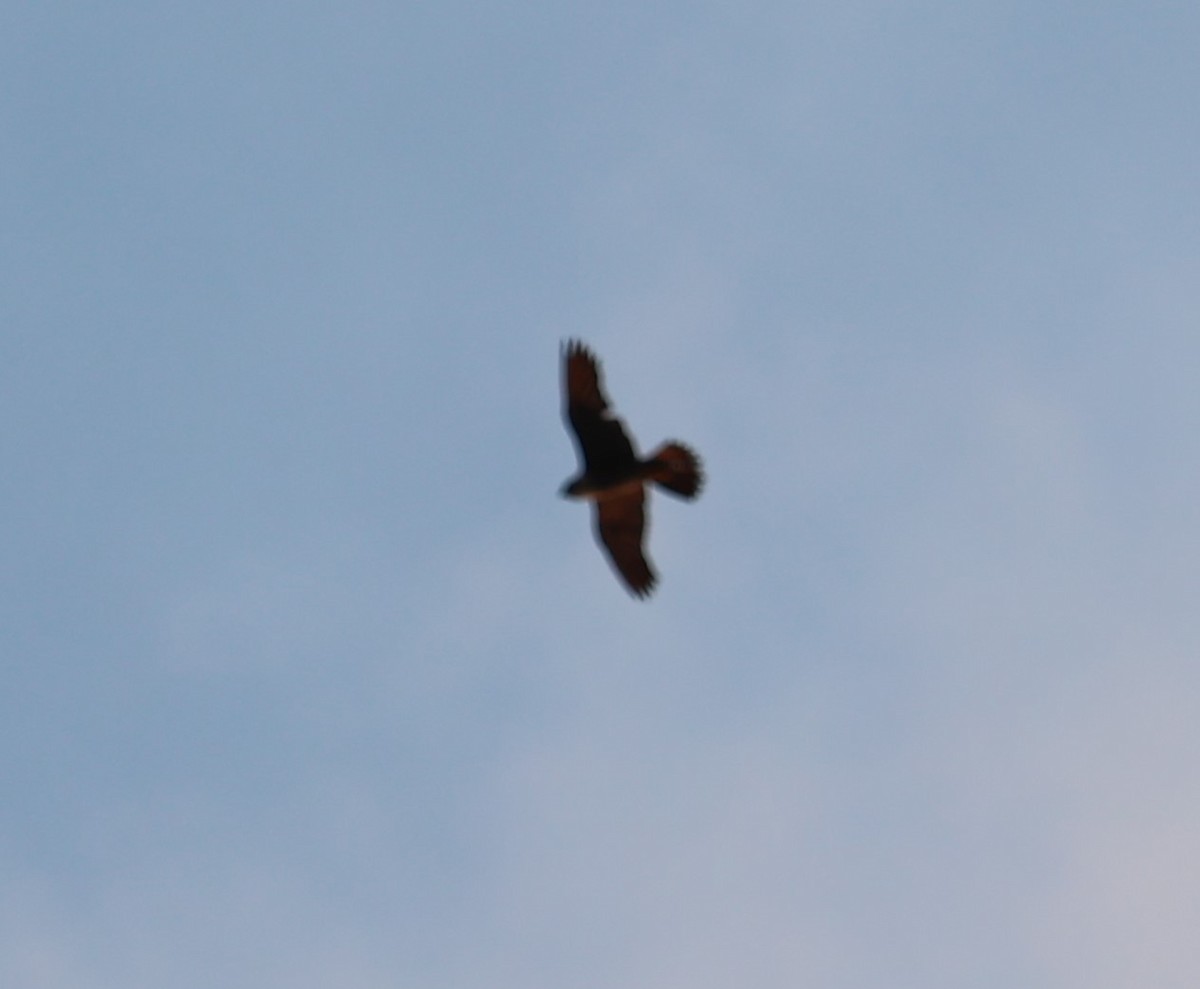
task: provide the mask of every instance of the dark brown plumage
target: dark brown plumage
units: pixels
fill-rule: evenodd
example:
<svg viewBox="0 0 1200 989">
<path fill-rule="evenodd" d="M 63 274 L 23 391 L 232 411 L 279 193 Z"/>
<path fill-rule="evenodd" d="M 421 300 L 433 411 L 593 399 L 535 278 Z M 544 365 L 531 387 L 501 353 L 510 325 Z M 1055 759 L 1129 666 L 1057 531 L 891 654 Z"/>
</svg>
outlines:
<svg viewBox="0 0 1200 989">
<path fill-rule="evenodd" d="M 594 500 L 597 537 L 621 578 L 633 594 L 641 599 L 652 592 L 658 578 L 644 552 L 646 483 L 652 482 L 685 499 L 697 497 L 704 482 L 699 458 L 686 445 L 673 441 L 663 445 L 645 460 L 639 458 L 620 420 L 614 417 L 602 388 L 599 362 L 587 347 L 576 341 L 568 341 L 563 348 L 564 415 L 575 436 L 581 462 L 581 472 L 562 486 L 563 496 Z"/>
</svg>

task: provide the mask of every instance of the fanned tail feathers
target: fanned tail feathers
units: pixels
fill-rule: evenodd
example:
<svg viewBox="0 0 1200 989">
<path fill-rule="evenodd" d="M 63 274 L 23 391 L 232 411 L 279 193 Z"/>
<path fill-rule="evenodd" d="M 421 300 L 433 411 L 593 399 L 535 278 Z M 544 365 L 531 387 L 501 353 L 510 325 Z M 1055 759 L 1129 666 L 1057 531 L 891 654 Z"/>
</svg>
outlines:
<svg viewBox="0 0 1200 989">
<path fill-rule="evenodd" d="M 703 486 L 704 478 L 701 462 L 696 454 L 687 446 L 677 441 L 671 441 L 660 447 L 650 458 L 651 469 L 648 475 L 650 479 L 670 492 L 686 499 L 691 499 L 697 496 Z"/>
</svg>

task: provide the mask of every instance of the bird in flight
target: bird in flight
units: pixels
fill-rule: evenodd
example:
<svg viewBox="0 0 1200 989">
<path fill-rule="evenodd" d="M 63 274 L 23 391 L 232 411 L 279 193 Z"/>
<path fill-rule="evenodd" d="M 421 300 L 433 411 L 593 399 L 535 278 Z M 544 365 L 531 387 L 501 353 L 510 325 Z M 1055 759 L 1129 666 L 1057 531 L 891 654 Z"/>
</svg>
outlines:
<svg viewBox="0 0 1200 989">
<path fill-rule="evenodd" d="M 593 353 L 579 341 L 568 341 L 562 349 L 565 418 L 576 438 L 582 470 L 562 486 L 562 496 L 594 501 L 596 535 L 620 577 L 635 597 L 644 598 L 652 592 L 658 578 L 644 552 L 646 486 L 651 482 L 688 501 L 699 494 L 704 478 L 699 458 L 691 449 L 676 440 L 664 443 L 647 459 L 640 459 L 621 421 L 612 414 L 601 384 L 600 365 Z"/>
</svg>

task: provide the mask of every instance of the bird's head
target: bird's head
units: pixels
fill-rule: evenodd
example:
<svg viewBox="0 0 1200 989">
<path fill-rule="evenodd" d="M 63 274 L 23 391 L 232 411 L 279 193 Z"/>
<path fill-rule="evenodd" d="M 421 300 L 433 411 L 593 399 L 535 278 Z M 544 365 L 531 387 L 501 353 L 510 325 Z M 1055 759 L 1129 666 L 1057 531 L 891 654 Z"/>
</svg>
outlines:
<svg viewBox="0 0 1200 989">
<path fill-rule="evenodd" d="M 564 482 L 559 491 L 560 496 L 566 498 L 581 498 L 586 497 L 589 489 L 583 477 L 574 477 Z"/>
</svg>

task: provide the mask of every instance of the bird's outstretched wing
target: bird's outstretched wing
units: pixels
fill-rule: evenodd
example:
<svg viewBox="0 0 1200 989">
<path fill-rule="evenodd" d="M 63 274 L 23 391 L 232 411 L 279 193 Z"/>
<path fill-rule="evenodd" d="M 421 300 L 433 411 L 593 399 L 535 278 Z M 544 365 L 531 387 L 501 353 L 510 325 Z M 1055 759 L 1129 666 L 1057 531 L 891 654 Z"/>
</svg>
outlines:
<svg viewBox="0 0 1200 989">
<path fill-rule="evenodd" d="M 634 595 L 640 598 L 647 596 L 653 588 L 657 578 L 643 552 L 643 537 L 645 528 L 644 489 L 640 487 L 618 497 L 602 499 L 596 502 L 596 524 L 598 536 L 614 566 Z"/>
<path fill-rule="evenodd" d="M 620 421 L 611 414 L 609 403 L 602 389 L 599 363 L 589 349 L 577 341 L 569 341 L 563 351 L 564 399 L 566 417 L 575 435 L 584 466 L 588 472 L 609 473 L 635 463 L 636 456 L 631 442 Z"/>
</svg>

